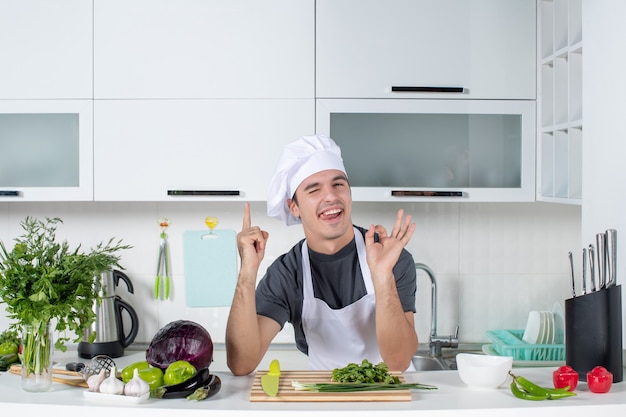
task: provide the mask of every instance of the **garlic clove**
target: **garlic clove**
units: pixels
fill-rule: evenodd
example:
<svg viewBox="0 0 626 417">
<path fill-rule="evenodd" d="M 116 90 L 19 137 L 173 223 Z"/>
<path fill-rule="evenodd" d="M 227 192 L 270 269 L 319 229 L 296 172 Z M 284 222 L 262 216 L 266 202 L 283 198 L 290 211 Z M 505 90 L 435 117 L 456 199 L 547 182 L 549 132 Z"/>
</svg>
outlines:
<svg viewBox="0 0 626 417">
<path fill-rule="evenodd" d="M 111 368 L 110 374 L 100 385 L 99 390 L 101 393 L 108 394 L 119 395 L 123 394 L 125 385 L 123 381 L 116 378 L 117 371 L 115 366 Z"/>
<path fill-rule="evenodd" d="M 128 396 L 132 396 L 139 397 L 149 392 L 150 391 L 150 387 L 148 383 L 139 377 L 139 371 L 136 367 L 133 372 L 133 378 L 125 385 L 124 390 L 124 394 Z"/>
<path fill-rule="evenodd" d="M 103 369 L 97 374 L 91 375 L 87 380 L 88 390 L 92 392 L 99 392 L 99 389 L 101 384 L 105 379 L 106 378 L 105 369 Z"/>
</svg>

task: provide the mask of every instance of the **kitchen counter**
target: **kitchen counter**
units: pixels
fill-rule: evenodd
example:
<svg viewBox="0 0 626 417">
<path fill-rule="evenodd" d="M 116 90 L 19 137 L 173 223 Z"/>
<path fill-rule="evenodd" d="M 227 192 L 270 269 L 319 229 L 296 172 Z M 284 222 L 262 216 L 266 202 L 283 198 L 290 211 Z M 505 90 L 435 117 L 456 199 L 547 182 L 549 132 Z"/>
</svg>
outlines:
<svg viewBox="0 0 626 417">
<path fill-rule="evenodd" d="M 177 399 L 163 400 L 151 399 L 139 404 L 107 404 L 83 398 L 84 389 L 54 382 L 52 390 L 40 393 L 28 393 L 21 388 L 20 376 L 0 372 L 0 402 L 3 415 L 14 415 L 28 411 L 40 415 L 87 415 L 91 417 L 108 416 L 111 412 L 125 415 L 157 417 L 162 416 L 171 417 L 173 411 L 180 417 L 197 415 L 242 416 L 251 416 L 255 417 L 298 414 L 302 416 L 383 416 L 393 412 L 394 416 L 501 416 L 504 412 L 508 416 L 528 416 L 530 412 L 534 417 L 548 415 L 588 416 L 593 413 L 612 415 L 626 412 L 626 382 L 616 383 L 608 394 L 594 394 L 588 391 L 585 383 L 580 383 L 577 389 L 578 396 L 561 400 L 536 402 L 520 400 L 512 396 L 507 384 L 495 390 L 470 389 L 462 383 L 456 371 L 437 371 L 405 373 L 406 382 L 417 382 L 435 385 L 439 389 L 432 391 L 413 391 L 411 402 L 262 403 L 249 401 L 249 395 L 254 376 L 234 377 L 226 368 L 224 350 L 215 350 L 212 372 L 222 379 L 222 389 L 215 397 L 199 402 Z M 273 349 L 268 352 L 258 369 L 267 369 L 270 360 L 275 358 L 280 360 L 282 369 L 305 369 L 305 361 L 302 354 L 292 349 Z M 541 385 L 551 386 L 551 374 L 554 368 L 516 368 L 515 372 Z M 114 360 L 120 369 L 133 362 L 146 359 L 143 351 L 130 351 L 122 357 Z M 72 352 L 55 353 L 55 359 L 62 368 L 65 363 L 73 361 L 88 362 Z"/>
</svg>

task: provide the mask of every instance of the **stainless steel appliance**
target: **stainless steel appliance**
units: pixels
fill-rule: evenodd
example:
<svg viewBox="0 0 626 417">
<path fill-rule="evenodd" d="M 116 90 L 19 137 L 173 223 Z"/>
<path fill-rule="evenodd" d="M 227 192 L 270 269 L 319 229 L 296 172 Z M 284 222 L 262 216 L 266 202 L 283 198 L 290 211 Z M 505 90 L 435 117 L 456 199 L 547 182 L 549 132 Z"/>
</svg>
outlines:
<svg viewBox="0 0 626 417">
<path fill-rule="evenodd" d="M 98 355 L 106 355 L 112 357 L 121 357 L 124 353 L 124 348 L 128 347 L 134 340 L 137 334 L 139 326 L 138 316 L 132 307 L 114 293 L 120 281 L 124 281 L 130 293 L 135 292 L 132 283 L 127 275 L 117 270 L 112 270 L 101 273 L 98 284 L 101 297 L 101 303 L 95 303 L 93 308 L 96 315 L 96 320 L 84 333 L 83 341 L 78 344 L 78 355 L 84 358 L 92 358 Z M 130 320 L 130 329 L 125 331 L 123 311 L 128 313 Z M 88 342 L 95 332 L 95 339 L 92 343 Z"/>
</svg>

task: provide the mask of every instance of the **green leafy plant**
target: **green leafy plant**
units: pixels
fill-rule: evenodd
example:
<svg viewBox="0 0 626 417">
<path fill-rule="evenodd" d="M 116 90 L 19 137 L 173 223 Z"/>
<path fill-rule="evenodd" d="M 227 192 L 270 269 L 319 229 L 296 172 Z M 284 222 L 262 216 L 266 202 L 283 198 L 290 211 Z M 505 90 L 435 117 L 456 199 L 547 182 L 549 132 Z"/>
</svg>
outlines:
<svg viewBox="0 0 626 417">
<path fill-rule="evenodd" d="M 123 245 L 121 240 L 110 239 L 106 244 L 101 243 L 87 253 L 81 251 L 81 246 L 71 250 L 67 241 L 57 242 L 56 237 L 57 224 L 63 221 L 58 218 L 47 218 L 43 221 L 28 216 L 20 223 L 26 233 L 15 239 L 15 245 L 10 252 L 0 240 L 0 298 L 6 305 L 6 309 L 9 318 L 16 321 L 10 327 L 16 329 L 27 325 L 42 329 L 52 322 L 56 322 L 55 328 L 59 333 L 54 345 L 58 350 L 66 351 L 65 343 L 71 340 L 67 335 L 68 330 L 76 335 L 74 342 L 81 340 L 85 330 L 95 321 L 94 302 L 101 302 L 96 279 L 100 273 L 114 267 L 121 268 L 117 251 L 132 248 L 128 245 Z"/>
</svg>

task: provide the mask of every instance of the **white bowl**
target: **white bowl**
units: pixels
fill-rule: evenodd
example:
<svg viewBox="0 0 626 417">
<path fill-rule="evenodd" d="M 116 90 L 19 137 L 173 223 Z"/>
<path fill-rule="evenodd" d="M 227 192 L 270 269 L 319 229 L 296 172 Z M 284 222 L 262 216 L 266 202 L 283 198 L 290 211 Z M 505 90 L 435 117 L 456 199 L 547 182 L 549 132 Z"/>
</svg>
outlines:
<svg viewBox="0 0 626 417">
<path fill-rule="evenodd" d="M 512 369 L 513 357 L 507 356 L 496 356 L 479 354 L 459 353 L 456 357 L 456 362 L 459 376 L 466 385 L 477 388 L 494 389 L 502 385 L 508 379 L 508 372 Z"/>
</svg>

